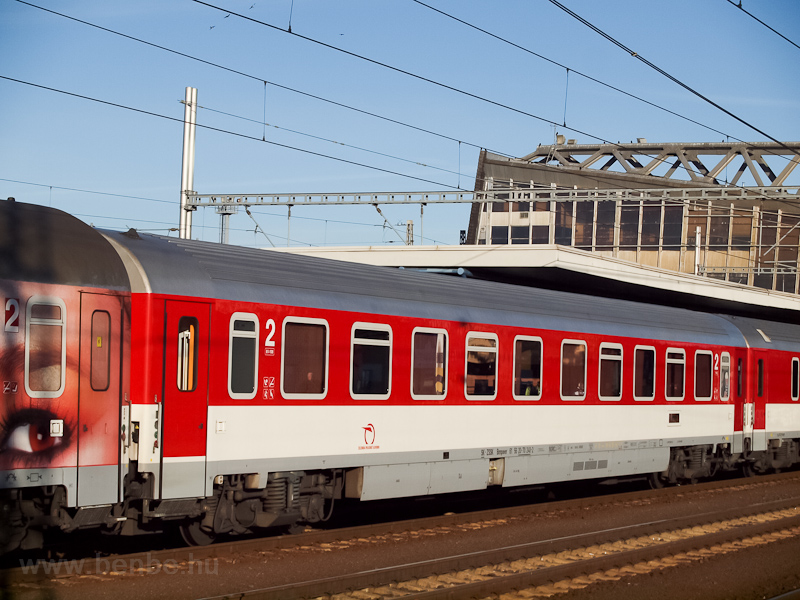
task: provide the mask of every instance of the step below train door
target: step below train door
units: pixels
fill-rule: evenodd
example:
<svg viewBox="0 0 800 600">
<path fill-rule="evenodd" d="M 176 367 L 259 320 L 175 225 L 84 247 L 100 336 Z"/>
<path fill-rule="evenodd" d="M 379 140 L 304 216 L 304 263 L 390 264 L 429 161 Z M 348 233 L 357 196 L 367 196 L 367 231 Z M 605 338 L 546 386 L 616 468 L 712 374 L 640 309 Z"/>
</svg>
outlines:
<svg viewBox="0 0 800 600">
<path fill-rule="evenodd" d="M 163 406 L 161 484 L 161 499 L 205 496 L 206 452 L 206 429 L 208 402 L 208 390 L 210 305 L 206 303 L 167 300 L 166 305 L 166 329 L 164 353 Z"/>
<path fill-rule="evenodd" d="M 123 385 L 122 369 L 123 329 L 125 318 L 126 296 L 81 292 L 80 344 L 80 380 L 77 436 L 78 444 L 78 485 L 77 500 L 79 506 L 86 506 L 116 503 L 120 500 L 120 425 Z"/>
</svg>

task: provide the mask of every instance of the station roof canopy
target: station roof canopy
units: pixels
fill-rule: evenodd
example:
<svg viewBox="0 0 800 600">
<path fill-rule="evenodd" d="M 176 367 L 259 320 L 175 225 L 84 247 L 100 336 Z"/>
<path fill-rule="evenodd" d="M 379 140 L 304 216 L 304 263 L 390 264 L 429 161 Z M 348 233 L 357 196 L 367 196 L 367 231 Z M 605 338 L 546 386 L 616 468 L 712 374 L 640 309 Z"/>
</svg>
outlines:
<svg viewBox="0 0 800 600">
<path fill-rule="evenodd" d="M 792 293 L 767 290 L 729 282 L 641 265 L 569 247 L 556 245 L 497 246 L 463 245 L 459 246 L 416 246 L 388 247 L 384 246 L 329 248 L 291 248 L 270 250 L 376 265 L 426 270 L 514 284 L 673 306 L 708 312 L 714 312 L 800 323 L 800 297 Z"/>
</svg>

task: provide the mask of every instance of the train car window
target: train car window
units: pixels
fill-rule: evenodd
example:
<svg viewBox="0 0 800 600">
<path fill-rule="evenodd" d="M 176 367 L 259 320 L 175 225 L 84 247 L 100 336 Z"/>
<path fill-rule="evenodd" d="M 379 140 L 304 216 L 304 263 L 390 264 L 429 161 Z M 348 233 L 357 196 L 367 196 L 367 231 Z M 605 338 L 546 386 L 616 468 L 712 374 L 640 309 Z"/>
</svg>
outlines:
<svg viewBox="0 0 800 600">
<path fill-rule="evenodd" d="M 720 356 L 720 399 L 723 401 L 727 401 L 730 396 L 730 354 L 724 351 Z"/>
<path fill-rule="evenodd" d="M 446 394 L 447 372 L 447 358 L 448 348 L 447 332 L 443 330 L 420 328 L 415 328 L 412 335 L 412 375 L 411 388 L 412 398 L 416 400 L 439 400 L 444 398 Z"/>
<path fill-rule="evenodd" d="M 654 400 L 655 394 L 655 371 L 656 367 L 655 360 L 656 353 L 654 347 L 648 347 L 636 346 L 634 354 L 634 399 L 637 401 L 650 401 Z"/>
<path fill-rule="evenodd" d="M 668 401 L 682 401 L 685 396 L 685 367 L 686 355 L 683 349 L 668 348 L 666 355 L 666 371 L 665 396 Z"/>
<path fill-rule="evenodd" d="M 712 398 L 713 378 L 712 362 L 713 358 L 712 353 L 708 351 L 697 351 L 695 354 L 695 381 L 694 392 L 695 400 L 703 401 L 707 401 Z"/>
<path fill-rule="evenodd" d="M 792 360 L 791 374 L 792 372 L 791 385 L 791 397 L 793 401 L 797 401 L 800 397 L 800 359 L 794 357 Z"/>
<path fill-rule="evenodd" d="M 231 399 L 254 399 L 257 389 L 257 376 L 259 337 L 259 321 L 257 316 L 253 314 L 236 312 L 231 316 L 229 329 L 228 391 Z"/>
<path fill-rule="evenodd" d="M 757 366 L 757 393 L 758 397 L 763 397 L 764 385 L 764 363 L 763 359 L 758 359 Z"/>
<path fill-rule="evenodd" d="M 542 393 L 541 369 L 542 351 L 542 342 L 541 338 L 519 336 L 515 338 L 514 353 L 514 371 L 513 396 L 515 400 L 540 400 Z"/>
<path fill-rule="evenodd" d="M 105 311 L 94 311 L 91 320 L 91 342 L 90 365 L 90 384 L 93 391 L 107 391 L 110 383 L 110 342 L 111 326 L 109 313 Z"/>
<path fill-rule="evenodd" d="M 328 380 L 328 324 L 325 320 L 293 317 L 284 319 L 282 341 L 283 345 L 281 367 L 281 392 L 284 397 L 302 399 L 322 399 L 326 396 Z"/>
<path fill-rule="evenodd" d="M 586 342 L 578 340 L 563 340 L 561 354 L 561 400 L 580 401 L 586 398 Z"/>
<path fill-rule="evenodd" d="M 476 333 L 470 332 L 466 337 L 465 395 L 468 400 L 492 400 L 496 398 L 497 390 L 497 374 L 498 340 L 496 335 L 489 333 Z"/>
<path fill-rule="evenodd" d="M 352 328 L 351 335 L 350 390 L 351 396 L 357 399 L 388 399 L 390 394 L 391 380 L 392 332 L 390 327 L 385 325 L 366 323 L 355 323 Z"/>
<path fill-rule="evenodd" d="M 62 395 L 65 385 L 66 361 L 66 305 L 60 298 L 45 296 L 32 296 L 27 305 L 24 382 L 27 394 L 33 398 L 54 398 Z"/>
<path fill-rule="evenodd" d="M 179 391 L 195 391 L 197 383 L 198 341 L 198 320 L 193 317 L 180 317 L 178 325 L 178 350 L 177 373 L 177 386 Z"/>
<path fill-rule="evenodd" d="M 738 357 L 737 362 L 737 397 L 741 397 L 743 389 L 743 359 Z"/>
<path fill-rule="evenodd" d="M 600 345 L 599 366 L 599 380 L 598 395 L 601 401 L 617 401 L 621 399 L 622 395 L 623 367 L 623 349 L 621 345 L 604 343 Z"/>
</svg>

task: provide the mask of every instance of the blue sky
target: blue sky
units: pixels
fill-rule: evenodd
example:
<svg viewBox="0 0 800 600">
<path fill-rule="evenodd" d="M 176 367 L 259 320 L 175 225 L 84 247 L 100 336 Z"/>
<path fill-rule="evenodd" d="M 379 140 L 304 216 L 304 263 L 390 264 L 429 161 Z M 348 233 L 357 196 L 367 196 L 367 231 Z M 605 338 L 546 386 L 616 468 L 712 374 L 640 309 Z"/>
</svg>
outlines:
<svg viewBox="0 0 800 600">
<path fill-rule="evenodd" d="M 553 140 L 556 131 L 584 143 L 609 141 L 714 142 L 729 136 L 747 141 L 766 141 L 764 137 L 682 89 L 545 0 L 493 2 L 430 0 L 428 4 L 560 63 L 704 124 L 717 132 L 666 113 L 570 73 L 568 88 L 565 70 L 450 19 L 414 1 L 220 0 L 209 3 L 286 30 L 308 37 L 542 118 L 537 119 L 458 93 L 189 0 L 120 2 L 33 0 L 33 4 L 251 75 L 246 77 L 167 52 L 10 0 L 0 0 L 0 75 L 169 117 L 174 121 L 0 79 L 0 197 L 55 206 L 99 227 L 164 232 L 178 224 L 184 87 L 198 87 L 198 123 L 256 139 L 197 128 L 195 190 L 201 193 L 273 193 L 426 191 L 473 187 L 479 146 L 517 157 Z M 562 1 L 565 5 L 642 56 L 777 140 L 800 142 L 800 50 L 753 20 L 726 0 Z M 399 240 L 372 207 L 296 207 L 291 214 L 291 245 L 381 244 Z M 469 219 L 469 205 L 428 206 L 425 210 L 424 243 L 456 244 Z M 796 0 L 744 1 L 742 6 L 795 42 L 800 44 L 800 4 Z M 287 245 L 286 208 L 257 208 L 252 213 L 276 245 Z M 231 241 L 242 245 L 269 245 L 244 213 L 232 217 Z M 219 219 L 211 209 L 200 209 L 194 216 L 194 237 L 217 241 Z M 432 135 L 282 89 L 274 83 L 440 134 Z M 392 224 L 419 221 L 419 206 L 382 206 Z M 262 142 L 266 140 L 374 167 L 380 171 Z M 71 191 L 63 188 L 101 192 L 134 198 Z"/>
</svg>

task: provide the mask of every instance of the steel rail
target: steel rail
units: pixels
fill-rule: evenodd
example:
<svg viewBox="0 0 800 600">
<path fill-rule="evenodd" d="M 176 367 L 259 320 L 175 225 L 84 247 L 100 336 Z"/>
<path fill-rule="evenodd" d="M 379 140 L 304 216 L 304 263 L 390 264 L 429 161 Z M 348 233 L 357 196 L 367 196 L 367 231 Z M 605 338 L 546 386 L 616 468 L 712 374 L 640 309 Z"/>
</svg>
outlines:
<svg viewBox="0 0 800 600">
<path fill-rule="evenodd" d="M 782 484 L 794 480 L 800 480 L 800 471 L 755 477 L 701 483 L 689 486 L 668 487 L 658 490 L 648 490 L 573 499 L 444 515 L 326 530 L 319 530 L 300 534 L 244 539 L 213 544 L 209 546 L 180 547 L 146 552 L 124 553 L 102 556 L 102 562 L 87 561 L 82 571 L 83 575 L 99 574 L 106 571 L 95 571 L 96 564 L 111 565 L 118 559 L 123 559 L 127 565 L 137 561 L 155 560 L 163 563 L 168 560 L 181 561 L 221 558 L 255 552 L 327 543 L 372 536 L 400 533 L 415 529 L 445 527 L 469 523 L 521 516 L 529 517 L 552 512 L 591 508 L 597 509 L 605 505 L 622 502 L 629 503 L 652 499 L 663 501 L 688 494 L 698 495 L 735 488 L 748 488 Z M 35 582 L 60 577 L 54 569 L 52 576 L 42 569 L 33 573 L 31 567 L 0 569 L 0 578 L 5 584 Z"/>
<path fill-rule="evenodd" d="M 522 544 L 489 550 L 367 571 L 359 573 L 206 598 L 203 600 L 296 600 L 336 594 L 471 569 L 584 547 L 618 541 L 622 538 L 634 538 L 662 533 L 666 530 L 678 530 L 780 510 L 800 507 L 800 496 L 793 498 L 767 502 L 745 508 L 728 509 L 673 519 L 668 519 Z M 657 543 L 646 548 L 618 552 L 610 555 L 576 561 L 570 564 L 496 577 L 482 581 L 401 596 L 405 600 L 453 600 L 501 593 L 633 563 L 758 535 L 778 529 L 800 526 L 800 514 L 790 518 L 751 525 L 742 525 L 724 531 L 671 542 Z"/>
</svg>

